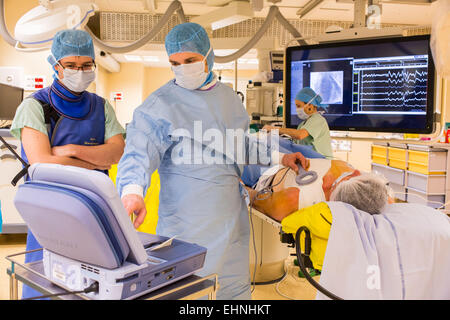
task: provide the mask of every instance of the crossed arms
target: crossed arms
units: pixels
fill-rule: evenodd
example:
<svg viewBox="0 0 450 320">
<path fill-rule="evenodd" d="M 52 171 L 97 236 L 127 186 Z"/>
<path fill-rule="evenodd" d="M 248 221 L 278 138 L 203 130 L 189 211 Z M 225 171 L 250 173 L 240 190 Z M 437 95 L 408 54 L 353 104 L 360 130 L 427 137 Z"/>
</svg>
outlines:
<svg viewBox="0 0 450 320">
<path fill-rule="evenodd" d="M 90 169 L 108 170 L 113 164 L 118 163 L 122 155 L 124 149 L 125 143 L 121 134 L 116 135 L 108 139 L 104 144 L 95 146 L 86 146 L 70 144 L 63 146 L 51 147 L 48 136 L 39 131 L 29 127 L 24 127 L 21 132 L 22 144 L 30 164 L 37 163 L 54 163 L 75 166 Z"/>
</svg>

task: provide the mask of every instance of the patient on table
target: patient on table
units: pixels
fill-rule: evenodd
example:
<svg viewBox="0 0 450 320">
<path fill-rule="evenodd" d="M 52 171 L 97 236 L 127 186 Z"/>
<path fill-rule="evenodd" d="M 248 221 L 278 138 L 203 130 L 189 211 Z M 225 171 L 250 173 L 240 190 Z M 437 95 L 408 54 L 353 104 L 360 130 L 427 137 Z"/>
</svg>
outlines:
<svg viewBox="0 0 450 320">
<path fill-rule="evenodd" d="M 330 194 L 340 182 L 347 180 L 360 175 L 359 171 L 353 168 L 345 162 L 340 160 L 318 159 L 310 159 L 310 165 L 309 170 L 317 172 L 318 176 L 317 181 L 305 186 L 300 186 L 295 182 L 296 174 L 292 169 L 273 167 L 262 174 L 254 188 L 246 187 L 251 199 L 253 199 L 253 207 L 259 211 L 279 221 L 295 211 L 315 204 L 321 202 L 330 200 Z M 256 194 L 264 188 L 272 186 L 273 193 L 268 195 L 262 194 L 256 198 Z"/>
<path fill-rule="evenodd" d="M 393 199 L 388 194 L 388 188 L 383 178 L 372 174 L 361 174 L 359 170 L 355 170 L 352 166 L 344 161 L 324 159 L 323 156 L 311 150 L 299 150 L 301 146 L 293 144 L 287 146 L 284 139 L 280 139 L 280 148 L 282 152 L 286 150 L 300 152 L 309 158 L 310 166 L 307 170 L 314 171 L 318 174 L 317 180 L 310 184 L 301 186 L 296 183 L 296 173 L 288 168 L 273 167 L 266 170 L 261 166 L 251 165 L 245 168 L 242 179 L 252 200 L 253 208 L 265 214 L 278 221 L 299 210 L 324 201 L 340 201 L 349 203 L 361 210 L 374 214 L 380 213 L 384 203 L 392 203 Z M 359 177 L 350 184 L 345 184 L 333 199 L 331 195 L 341 183 Z M 257 197 L 259 191 L 271 186 L 272 193 L 261 192 Z M 367 188 L 381 191 L 366 194 Z M 353 193 L 355 197 L 349 196 Z"/>
</svg>

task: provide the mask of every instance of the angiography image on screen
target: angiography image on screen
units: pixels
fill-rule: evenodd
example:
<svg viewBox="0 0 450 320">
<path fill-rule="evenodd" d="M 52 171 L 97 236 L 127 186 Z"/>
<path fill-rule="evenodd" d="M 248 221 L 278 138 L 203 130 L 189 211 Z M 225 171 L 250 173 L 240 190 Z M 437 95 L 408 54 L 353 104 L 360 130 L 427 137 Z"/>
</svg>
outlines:
<svg viewBox="0 0 450 320">
<path fill-rule="evenodd" d="M 304 87 L 310 87 L 322 97 L 322 103 L 329 106 L 322 112 L 332 130 L 349 130 L 430 133 L 432 128 L 431 118 L 434 84 L 434 67 L 429 48 L 429 36 L 417 36 L 391 39 L 358 41 L 354 42 L 289 48 L 286 52 L 289 72 L 286 93 L 291 104 L 287 108 L 286 124 L 290 127 L 296 127 L 302 121 L 296 116 L 295 105 L 295 94 Z"/>
<path fill-rule="evenodd" d="M 310 87 L 318 94 L 323 98 L 322 103 L 327 104 L 343 104 L 343 71 L 324 71 L 322 72 L 310 72 Z"/>
</svg>

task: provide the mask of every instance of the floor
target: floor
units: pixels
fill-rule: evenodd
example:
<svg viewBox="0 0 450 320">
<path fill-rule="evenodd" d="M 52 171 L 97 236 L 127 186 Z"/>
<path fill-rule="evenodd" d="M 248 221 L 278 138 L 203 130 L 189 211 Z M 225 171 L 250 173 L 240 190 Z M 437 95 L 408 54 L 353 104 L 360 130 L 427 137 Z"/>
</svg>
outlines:
<svg viewBox="0 0 450 320">
<path fill-rule="evenodd" d="M 10 286 L 9 280 L 9 276 L 7 273 L 7 269 L 10 268 L 11 264 L 8 260 L 5 259 L 6 256 L 25 251 L 26 235 L 24 234 L 9 234 L 7 235 L 0 235 L 0 300 L 8 300 L 10 296 L 9 290 Z M 15 259 L 20 262 L 23 262 L 24 257 L 20 258 Z M 21 295 L 21 287 L 19 284 L 19 298 Z"/>
<path fill-rule="evenodd" d="M 258 300 L 285 300 L 289 299 L 300 300 L 311 300 L 315 298 L 316 293 L 316 289 L 309 284 L 306 279 L 298 277 L 298 267 L 294 266 L 293 262 L 293 258 L 289 258 L 286 262 L 287 273 L 283 280 L 276 284 L 264 285 L 255 286 L 252 294 L 252 298 Z M 9 277 L 5 271 L 10 267 L 10 262 L 5 259 L 6 256 L 24 251 L 25 251 L 26 235 L 0 235 L 0 300 L 5 300 L 9 299 Z M 19 298 L 21 295 L 21 287 L 19 284 Z M 23 258 L 21 259 L 16 259 L 20 262 L 23 262 Z M 315 280 L 318 281 L 317 277 Z"/>
</svg>

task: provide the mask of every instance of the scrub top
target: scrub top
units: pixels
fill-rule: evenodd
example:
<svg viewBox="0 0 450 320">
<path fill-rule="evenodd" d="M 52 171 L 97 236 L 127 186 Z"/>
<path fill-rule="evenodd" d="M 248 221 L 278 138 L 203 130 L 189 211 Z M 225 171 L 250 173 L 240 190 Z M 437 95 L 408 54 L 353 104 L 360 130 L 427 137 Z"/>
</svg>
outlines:
<svg viewBox="0 0 450 320">
<path fill-rule="evenodd" d="M 308 130 L 309 136 L 304 139 L 300 140 L 293 141 L 298 144 L 305 145 L 312 145 L 317 152 L 325 156 L 326 158 L 331 159 L 333 155 L 331 145 L 331 141 L 329 129 L 326 119 L 322 115 L 318 113 L 314 113 L 306 120 L 300 123 L 297 129 L 303 129 Z"/>
<path fill-rule="evenodd" d="M 48 136 L 47 128 L 45 122 L 43 109 L 40 103 L 36 100 L 31 98 L 27 98 L 20 104 L 17 110 L 9 132 L 16 138 L 20 140 L 21 138 L 21 129 L 25 127 L 29 127 L 39 131 Z M 125 131 L 118 121 L 111 105 L 106 99 L 105 101 L 105 135 L 104 140 L 105 142 L 110 138 L 118 134 L 122 134 L 125 138 Z"/>
</svg>

